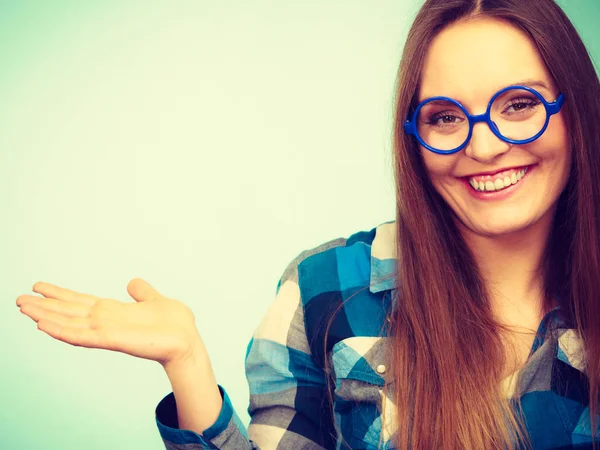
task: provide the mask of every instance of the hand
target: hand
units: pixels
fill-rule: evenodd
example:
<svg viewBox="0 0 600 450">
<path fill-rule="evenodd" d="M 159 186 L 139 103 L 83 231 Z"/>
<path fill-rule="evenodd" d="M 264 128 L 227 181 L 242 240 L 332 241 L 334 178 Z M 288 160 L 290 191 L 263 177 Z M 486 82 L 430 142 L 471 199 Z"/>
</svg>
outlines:
<svg viewBox="0 0 600 450">
<path fill-rule="evenodd" d="M 20 295 L 15 302 L 22 312 L 37 322 L 38 328 L 52 337 L 75 346 L 104 349 L 121 352 L 134 356 L 159 362 L 164 366 L 170 362 L 183 360 L 205 350 L 195 324 L 195 318 L 191 309 L 181 302 L 163 296 L 143 280 L 136 278 L 129 282 L 127 290 L 136 303 L 125 303 L 111 299 L 106 299 L 76 292 L 50 284 L 39 282 L 34 284 L 33 291 L 44 296 Z"/>
</svg>

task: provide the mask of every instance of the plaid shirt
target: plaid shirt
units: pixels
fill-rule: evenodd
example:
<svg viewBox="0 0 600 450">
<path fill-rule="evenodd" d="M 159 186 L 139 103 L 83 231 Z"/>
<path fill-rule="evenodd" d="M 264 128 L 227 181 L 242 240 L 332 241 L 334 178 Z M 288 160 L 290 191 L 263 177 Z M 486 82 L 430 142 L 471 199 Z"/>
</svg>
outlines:
<svg viewBox="0 0 600 450">
<path fill-rule="evenodd" d="M 222 386 L 223 406 L 217 421 L 201 435 L 191 431 L 178 429 L 175 399 L 172 392 L 162 399 L 156 409 L 156 423 L 167 450 L 223 449 L 228 450 L 260 449 L 294 450 L 331 449 L 376 450 L 381 439 L 381 449 L 391 449 L 390 437 L 394 429 L 394 404 L 382 391 L 386 369 L 384 326 L 395 286 L 395 222 L 387 222 L 369 231 L 359 232 L 346 239 L 336 239 L 304 252 L 291 262 L 279 281 L 275 300 L 249 344 L 246 356 L 246 374 L 249 385 L 251 423 L 246 431 Z M 528 361 L 519 373 L 523 388 L 517 394 L 509 376 L 504 385 L 508 397 L 521 396 L 524 417 L 534 449 L 576 449 L 591 448 L 591 432 L 587 399 L 589 388 L 584 371 L 582 343 L 575 331 L 568 328 L 558 307 L 545 316 L 541 323 Z M 332 324 L 328 338 L 324 341 L 325 325 L 343 303 Z M 333 395 L 333 413 L 330 407 L 327 384 L 329 378 Z M 324 370 L 325 357 L 332 369 Z M 384 409 L 386 421 L 382 423 Z"/>
</svg>

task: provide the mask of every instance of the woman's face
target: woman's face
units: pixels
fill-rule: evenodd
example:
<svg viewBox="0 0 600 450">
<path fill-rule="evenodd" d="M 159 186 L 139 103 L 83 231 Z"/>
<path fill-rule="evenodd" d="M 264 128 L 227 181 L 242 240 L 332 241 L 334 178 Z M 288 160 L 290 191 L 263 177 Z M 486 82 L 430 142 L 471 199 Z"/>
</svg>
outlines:
<svg viewBox="0 0 600 450">
<path fill-rule="evenodd" d="M 563 113 L 552 115 L 545 134 L 529 144 L 512 145 L 497 138 L 485 122 L 475 124 L 470 142 L 462 151 L 448 155 L 438 155 L 421 146 L 421 152 L 431 183 L 466 228 L 479 235 L 489 236 L 500 235 L 524 229 L 542 220 L 550 223 L 556 202 L 568 179 L 571 161 L 571 147 L 564 120 Z M 457 100 L 473 115 L 483 114 L 492 96 L 506 86 L 529 84 L 549 102 L 557 99 L 559 91 L 533 43 L 526 34 L 506 22 L 486 18 L 458 22 L 446 28 L 436 36 L 427 53 L 421 80 L 419 102 L 429 97 L 444 96 Z M 475 190 L 470 183 L 477 182 L 477 186 L 486 185 L 489 180 L 500 188 L 494 192 L 483 192 Z M 495 180 L 512 179 L 510 186 L 505 188 Z M 528 170 L 521 179 L 512 184 L 526 166 Z"/>
</svg>

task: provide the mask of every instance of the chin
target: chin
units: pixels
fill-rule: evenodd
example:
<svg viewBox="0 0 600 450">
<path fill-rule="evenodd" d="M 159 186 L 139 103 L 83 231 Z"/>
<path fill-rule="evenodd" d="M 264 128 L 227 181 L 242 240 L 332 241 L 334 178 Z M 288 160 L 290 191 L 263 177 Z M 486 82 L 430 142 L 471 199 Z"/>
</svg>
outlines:
<svg viewBox="0 0 600 450">
<path fill-rule="evenodd" d="M 528 227 L 510 226 L 505 227 L 501 227 L 479 228 L 471 228 L 471 231 L 478 235 L 488 237 L 497 237 L 504 236 L 523 231 Z"/>
<path fill-rule="evenodd" d="M 524 221 L 518 222 L 512 221 L 488 223 L 484 223 L 471 221 L 466 222 L 462 220 L 459 224 L 459 229 L 466 230 L 477 235 L 488 237 L 498 237 L 526 231 L 534 225 L 535 221 Z"/>
</svg>

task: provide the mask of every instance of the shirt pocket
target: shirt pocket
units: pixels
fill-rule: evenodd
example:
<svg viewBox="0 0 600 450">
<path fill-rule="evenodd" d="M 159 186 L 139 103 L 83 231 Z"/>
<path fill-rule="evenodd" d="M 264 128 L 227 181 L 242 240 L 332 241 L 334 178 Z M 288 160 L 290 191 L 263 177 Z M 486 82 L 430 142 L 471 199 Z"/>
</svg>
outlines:
<svg viewBox="0 0 600 450">
<path fill-rule="evenodd" d="M 334 401 L 334 411 L 339 432 L 349 446 L 354 449 L 377 449 L 379 444 L 382 431 L 382 408 L 386 408 L 386 424 L 381 445 L 382 450 L 391 449 L 389 442 L 390 432 L 393 428 L 395 414 L 389 398 L 384 398 L 385 373 L 387 369 L 385 358 L 385 346 L 387 338 L 375 337 L 351 337 L 338 342 L 332 347 L 331 359 L 335 378 Z"/>
</svg>

